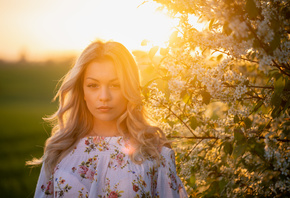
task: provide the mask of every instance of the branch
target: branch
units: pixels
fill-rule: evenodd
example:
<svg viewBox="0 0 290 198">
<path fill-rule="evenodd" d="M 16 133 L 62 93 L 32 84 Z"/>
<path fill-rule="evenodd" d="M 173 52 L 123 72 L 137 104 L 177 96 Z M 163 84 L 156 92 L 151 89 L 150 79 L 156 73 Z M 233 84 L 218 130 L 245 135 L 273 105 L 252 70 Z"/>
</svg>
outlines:
<svg viewBox="0 0 290 198">
<path fill-rule="evenodd" d="M 276 138 L 278 139 L 274 139 L 280 142 L 290 142 L 290 139 L 284 139 Z M 260 139 L 267 139 L 265 137 L 261 136 L 262 137 L 257 137 Z"/>
<path fill-rule="evenodd" d="M 253 88 L 269 89 L 272 89 L 273 91 L 274 87 L 270 86 L 260 86 L 250 85 L 246 85 L 246 87 Z M 224 87 L 228 87 L 235 88 L 238 86 L 236 85 L 231 85 L 227 83 L 223 83 Z"/>
<path fill-rule="evenodd" d="M 290 74 L 285 72 L 285 71 L 281 69 L 282 68 L 280 67 L 285 68 L 277 64 L 275 60 L 272 59 L 272 61 L 274 64 L 274 66 L 280 70 L 280 72 L 290 77 Z"/>
<path fill-rule="evenodd" d="M 247 21 L 242 17 L 243 21 L 244 21 L 251 32 L 254 36 L 256 40 L 257 40 L 264 51 L 268 54 L 268 46 L 265 45 L 260 39 L 257 35 L 250 23 Z M 274 59 L 272 59 L 272 61 L 274 64 L 273 66 L 277 67 L 281 72 L 282 73 L 290 77 L 290 74 L 288 73 L 287 73 L 280 68 L 283 68 L 287 69 L 285 67 L 278 65 Z"/>
<path fill-rule="evenodd" d="M 241 96 L 240 100 L 245 100 L 258 99 L 264 99 L 260 97 L 251 96 L 253 97 L 248 97 L 242 98 Z"/>
<path fill-rule="evenodd" d="M 202 138 L 198 143 L 196 143 L 194 147 L 182 158 L 182 161 L 189 156 L 192 152 L 203 140 Z"/>
<path fill-rule="evenodd" d="M 207 137 L 199 137 L 195 136 L 195 137 L 181 136 L 169 136 L 166 138 L 178 138 L 183 139 L 181 138 L 190 139 L 198 139 L 202 140 L 209 139 L 213 139 L 217 140 L 221 138 L 209 136 Z"/>
<path fill-rule="evenodd" d="M 259 86 L 251 85 L 247 85 L 247 87 L 253 88 L 257 88 L 268 89 L 272 89 L 273 91 L 274 87 L 270 86 Z"/>
<path fill-rule="evenodd" d="M 189 129 L 189 126 L 177 115 L 171 110 L 172 109 L 168 107 L 163 104 L 160 104 L 167 109 L 177 118 L 178 118 L 179 121 L 182 122 L 183 125 L 191 132 L 194 137 L 197 137 L 194 133 L 190 127 Z M 158 101 L 153 98 L 152 99 L 156 101 Z"/>
<path fill-rule="evenodd" d="M 246 58 L 240 57 L 242 56 L 238 57 L 235 57 L 234 55 L 234 58 L 243 60 L 254 63 L 258 64 L 260 62 L 252 60 Z M 215 49 L 213 50 L 224 54 L 229 56 L 233 56 L 231 54 L 221 50 Z"/>
<path fill-rule="evenodd" d="M 163 106 L 168 109 L 171 113 L 181 121 L 186 128 L 188 128 L 188 129 L 192 134 L 193 136 L 197 137 L 194 133 L 190 127 L 189 129 L 189 126 L 177 115 L 169 108 L 164 105 Z"/>
</svg>

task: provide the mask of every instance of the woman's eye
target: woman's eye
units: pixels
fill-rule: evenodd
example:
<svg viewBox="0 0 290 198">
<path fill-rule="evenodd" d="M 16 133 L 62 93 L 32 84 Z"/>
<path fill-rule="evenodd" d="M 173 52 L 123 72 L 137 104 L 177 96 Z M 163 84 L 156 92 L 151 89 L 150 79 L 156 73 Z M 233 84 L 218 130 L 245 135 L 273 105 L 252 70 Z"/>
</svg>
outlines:
<svg viewBox="0 0 290 198">
<path fill-rule="evenodd" d="M 99 86 L 96 84 L 88 84 L 87 87 L 93 88 L 97 88 Z"/>
<path fill-rule="evenodd" d="M 120 84 L 111 84 L 111 87 L 114 88 L 119 88 L 120 86 Z"/>
</svg>

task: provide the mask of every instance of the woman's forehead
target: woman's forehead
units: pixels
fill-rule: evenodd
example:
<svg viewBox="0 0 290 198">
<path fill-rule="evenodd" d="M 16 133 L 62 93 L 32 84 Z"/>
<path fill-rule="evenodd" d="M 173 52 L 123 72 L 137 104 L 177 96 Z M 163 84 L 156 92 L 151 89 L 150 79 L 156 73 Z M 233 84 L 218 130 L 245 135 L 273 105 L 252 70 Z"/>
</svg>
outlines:
<svg viewBox="0 0 290 198">
<path fill-rule="evenodd" d="M 118 78 L 116 70 L 114 65 L 112 61 L 108 60 L 104 61 L 98 62 L 92 62 L 87 66 L 84 77 L 86 79 L 98 80 L 98 81 L 102 80 L 103 81 L 113 81 L 118 80 Z"/>
</svg>

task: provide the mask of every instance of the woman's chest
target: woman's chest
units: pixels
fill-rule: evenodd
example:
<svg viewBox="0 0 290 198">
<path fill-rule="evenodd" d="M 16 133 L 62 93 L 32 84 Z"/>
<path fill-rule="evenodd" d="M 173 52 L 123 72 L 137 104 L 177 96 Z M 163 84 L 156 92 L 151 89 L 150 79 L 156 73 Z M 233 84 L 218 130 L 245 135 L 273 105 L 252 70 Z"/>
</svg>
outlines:
<svg viewBox="0 0 290 198">
<path fill-rule="evenodd" d="M 78 157 L 72 156 L 65 158 L 57 167 L 54 174 L 54 187 L 55 197 L 70 197 L 78 195 L 78 197 L 133 197 L 137 196 L 154 197 L 157 181 L 157 168 L 152 161 L 147 161 L 140 165 L 133 163 L 129 158 L 129 157 L 119 152 L 113 152 L 108 155 L 95 155 Z"/>
</svg>

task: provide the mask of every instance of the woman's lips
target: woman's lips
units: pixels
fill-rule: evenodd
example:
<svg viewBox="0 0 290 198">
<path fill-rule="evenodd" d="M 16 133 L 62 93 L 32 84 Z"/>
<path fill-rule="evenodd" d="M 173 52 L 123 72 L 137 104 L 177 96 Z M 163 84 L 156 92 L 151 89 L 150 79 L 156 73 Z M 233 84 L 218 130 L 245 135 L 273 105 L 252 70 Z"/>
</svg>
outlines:
<svg viewBox="0 0 290 198">
<path fill-rule="evenodd" d="M 107 112 L 111 110 L 113 108 L 106 106 L 100 106 L 102 107 L 98 107 L 97 109 L 102 112 Z"/>
</svg>

